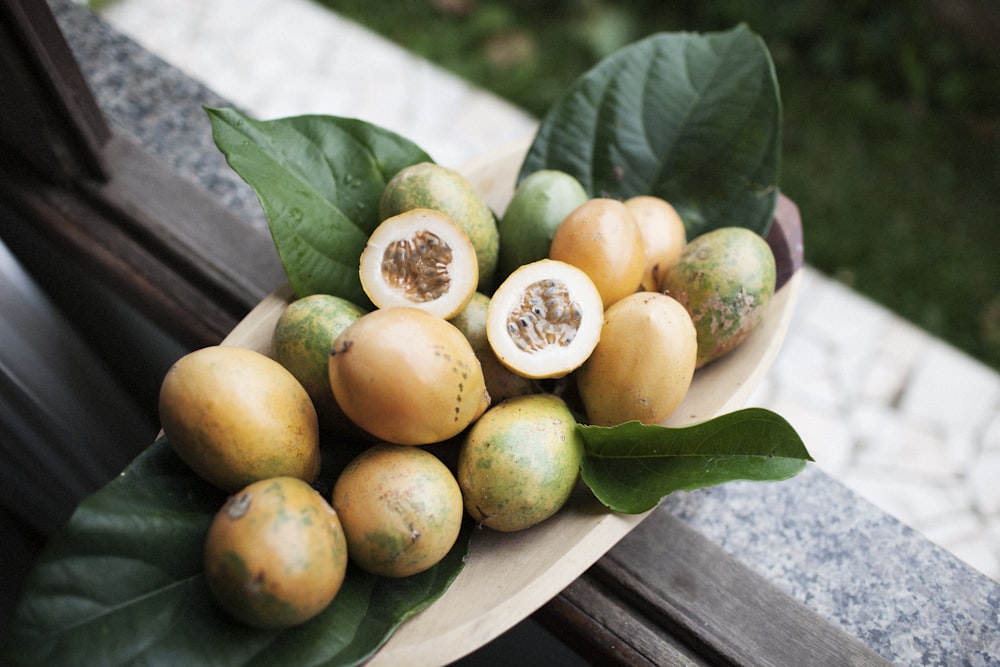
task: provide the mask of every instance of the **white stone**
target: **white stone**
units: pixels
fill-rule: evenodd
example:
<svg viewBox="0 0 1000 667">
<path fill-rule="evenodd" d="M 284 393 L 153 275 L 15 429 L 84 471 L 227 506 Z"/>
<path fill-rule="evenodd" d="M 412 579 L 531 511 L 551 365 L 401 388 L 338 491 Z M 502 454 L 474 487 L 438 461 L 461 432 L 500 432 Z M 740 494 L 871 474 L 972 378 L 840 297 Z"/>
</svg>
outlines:
<svg viewBox="0 0 1000 667">
<path fill-rule="evenodd" d="M 985 453 L 969 468 L 968 479 L 975 500 L 976 508 L 983 514 L 989 516 L 1000 516 L 1000 451 L 990 451 Z"/>
</svg>

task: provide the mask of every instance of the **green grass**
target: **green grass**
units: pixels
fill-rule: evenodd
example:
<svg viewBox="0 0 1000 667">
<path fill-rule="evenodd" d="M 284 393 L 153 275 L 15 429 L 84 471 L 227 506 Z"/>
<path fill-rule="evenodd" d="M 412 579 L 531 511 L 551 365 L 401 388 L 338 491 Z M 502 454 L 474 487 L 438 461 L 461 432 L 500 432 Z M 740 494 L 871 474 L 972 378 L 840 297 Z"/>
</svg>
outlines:
<svg viewBox="0 0 1000 667">
<path fill-rule="evenodd" d="M 651 0 L 614 3 L 598 0 L 565 0 L 540 4 L 524 0 L 460 0 L 393 3 L 393 12 L 366 0 L 320 0 L 324 4 L 472 82 L 489 89 L 540 117 L 568 85 L 600 58 L 626 43 L 657 30 L 706 30 L 727 28 L 742 20 L 763 36 L 775 60 L 784 106 L 782 190 L 798 204 L 804 220 L 807 262 L 993 367 L 1000 370 L 1000 246 L 996 226 L 1000 219 L 1000 72 L 996 61 L 963 49 L 959 39 L 938 29 L 913 1 L 880 5 L 845 1 L 661 3 Z"/>
</svg>

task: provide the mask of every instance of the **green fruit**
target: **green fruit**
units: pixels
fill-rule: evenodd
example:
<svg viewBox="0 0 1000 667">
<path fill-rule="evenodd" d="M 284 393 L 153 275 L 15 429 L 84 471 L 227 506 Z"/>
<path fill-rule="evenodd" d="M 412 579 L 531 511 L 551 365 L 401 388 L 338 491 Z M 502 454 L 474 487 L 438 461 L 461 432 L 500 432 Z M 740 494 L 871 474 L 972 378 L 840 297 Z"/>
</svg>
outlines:
<svg viewBox="0 0 1000 667">
<path fill-rule="evenodd" d="M 679 301 L 689 312 L 696 328 L 698 349 L 697 366 L 701 367 L 733 350 L 753 332 L 762 321 L 775 290 L 776 268 L 773 253 L 764 239 L 753 231 L 738 227 L 725 227 L 700 235 L 688 243 L 678 262 L 665 275 L 661 284 L 663 292 Z"/>
<path fill-rule="evenodd" d="M 495 217 L 492 211 L 468 180 L 457 171 L 429 162 L 424 162 L 409 166 L 396 174 L 386 186 L 379 203 L 379 215 L 382 220 L 416 208 L 425 208 L 443 213 L 452 219 L 465 231 L 476 250 L 480 286 L 491 286 L 497 265 L 499 248 L 499 236 Z"/>
<path fill-rule="evenodd" d="M 316 409 L 321 427 L 333 433 L 347 432 L 356 435 L 361 432 L 346 417 L 335 400 L 329 381 L 328 360 L 333 341 L 345 328 L 365 314 L 364 309 L 342 298 L 330 295 L 318 294 L 295 300 L 283 311 L 276 324 L 272 339 L 272 352 L 274 359 L 291 372 L 307 391 Z"/>
<path fill-rule="evenodd" d="M 566 216 L 588 199 L 588 194 L 576 178 L 564 172 L 549 169 L 536 171 L 528 176 L 518 185 L 508 206 L 498 225 L 500 237 L 500 278 L 505 277 L 522 265 L 548 257 L 550 244 L 556 229 Z"/>
<path fill-rule="evenodd" d="M 506 532 L 522 530 L 537 524 L 554 515 L 567 502 L 577 482 L 584 451 L 582 439 L 576 429 L 575 419 L 564 401 L 553 394 L 532 394 L 508 400 L 487 411 L 470 429 L 460 449 L 457 474 L 467 513 L 483 526 Z"/>
<path fill-rule="evenodd" d="M 481 364 L 487 390 L 493 403 L 499 403 L 509 398 L 535 392 L 536 387 L 533 381 L 512 371 L 500 362 L 489 343 L 487 335 L 487 316 L 490 298 L 483 293 L 477 292 L 462 311 L 450 320 L 468 339 Z"/>
<path fill-rule="evenodd" d="M 339 476 L 332 492 L 332 503 L 343 525 L 351 560 L 365 571 L 388 577 L 405 577 L 424 571 L 436 564 L 448 553 L 457 540 L 464 514 L 460 489 L 451 471 L 434 455 L 418 447 L 380 443 L 366 450 L 352 460 Z"/>
<path fill-rule="evenodd" d="M 345 577 L 347 565 L 347 544 L 338 516 L 324 498 L 308 484 L 296 478 L 279 477 L 253 483 L 231 496 L 215 516 L 207 534 L 204 553 L 205 579 L 214 598 L 230 614 L 248 625 L 265 629 L 280 629 L 300 624 L 322 612 L 338 593 Z"/>
</svg>

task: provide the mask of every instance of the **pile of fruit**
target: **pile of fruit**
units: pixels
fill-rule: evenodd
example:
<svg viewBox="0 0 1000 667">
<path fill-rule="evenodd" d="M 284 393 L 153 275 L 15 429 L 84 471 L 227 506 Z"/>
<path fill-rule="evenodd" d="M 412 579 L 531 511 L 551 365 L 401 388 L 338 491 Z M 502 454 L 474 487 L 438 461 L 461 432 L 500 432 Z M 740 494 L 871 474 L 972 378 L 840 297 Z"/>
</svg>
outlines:
<svg viewBox="0 0 1000 667">
<path fill-rule="evenodd" d="M 647 195 L 622 200 L 588 196 L 576 178 L 557 170 L 541 170 L 522 180 L 499 220 L 461 173 L 423 161 L 402 169 L 389 181 L 379 203 L 380 222 L 358 258 L 359 277 L 372 309 L 331 294 L 312 294 L 291 302 L 275 324 L 271 356 L 229 345 L 204 348 L 182 357 L 165 376 L 160 395 L 161 426 L 171 447 L 199 476 L 232 494 L 213 520 L 205 543 L 205 577 L 216 600 L 235 617 L 256 627 L 279 628 L 300 624 L 322 611 L 338 593 L 350 560 L 364 570 L 384 577 L 406 577 L 434 566 L 453 548 L 467 514 L 480 526 L 499 531 L 522 531 L 556 514 L 578 483 L 584 448 L 576 423 L 611 426 L 630 421 L 661 424 L 684 399 L 697 368 L 733 350 L 761 321 L 774 290 L 775 264 L 770 248 L 757 233 L 738 227 L 719 228 L 687 241 L 685 225 L 668 201 Z M 362 445 L 358 454 L 339 471 L 326 498 L 315 487 L 322 466 L 320 440 L 324 431 Z"/>
</svg>

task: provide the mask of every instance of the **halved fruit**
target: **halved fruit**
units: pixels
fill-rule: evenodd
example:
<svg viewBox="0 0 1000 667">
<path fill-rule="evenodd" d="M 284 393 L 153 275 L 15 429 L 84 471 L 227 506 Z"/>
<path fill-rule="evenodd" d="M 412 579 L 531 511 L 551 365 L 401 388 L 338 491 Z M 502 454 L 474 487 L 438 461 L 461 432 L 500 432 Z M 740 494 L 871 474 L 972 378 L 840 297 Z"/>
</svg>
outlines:
<svg viewBox="0 0 1000 667">
<path fill-rule="evenodd" d="M 496 356 L 510 369 L 526 377 L 539 379 L 562 377 L 578 367 L 588 358 L 599 340 L 603 319 L 602 298 L 590 277 L 580 269 L 561 261 L 544 259 L 521 266 L 508 276 L 495 292 L 491 300 L 487 316 L 487 336 Z"/>
<path fill-rule="evenodd" d="M 360 257 L 360 276 L 362 287 L 375 306 L 382 308 L 407 306 L 418 308 L 438 317 L 449 318 L 461 311 L 475 292 L 479 278 L 476 251 L 465 232 L 448 215 L 428 209 L 413 209 L 386 219 L 372 233 Z"/>
</svg>

